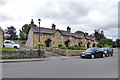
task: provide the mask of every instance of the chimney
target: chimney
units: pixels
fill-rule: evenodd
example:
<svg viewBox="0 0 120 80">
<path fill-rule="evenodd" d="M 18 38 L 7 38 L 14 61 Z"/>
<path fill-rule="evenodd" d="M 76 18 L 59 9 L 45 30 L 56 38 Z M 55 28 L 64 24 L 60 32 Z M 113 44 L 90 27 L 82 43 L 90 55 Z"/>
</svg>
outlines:
<svg viewBox="0 0 120 80">
<path fill-rule="evenodd" d="M 68 26 L 67 28 L 67 32 L 71 32 L 71 28 Z"/>
<path fill-rule="evenodd" d="M 88 33 L 86 32 L 85 31 L 85 36 L 89 37 L 88 36 Z"/>
<path fill-rule="evenodd" d="M 90 38 L 92 38 L 92 35 L 90 35 Z"/>
<path fill-rule="evenodd" d="M 31 21 L 31 26 L 34 27 L 34 22 L 32 18 Z"/>
<path fill-rule="evenodd" d="M 56 26 L 57 25 L 52 24 L 52 30 L 55 30 Z"/>
</svg>

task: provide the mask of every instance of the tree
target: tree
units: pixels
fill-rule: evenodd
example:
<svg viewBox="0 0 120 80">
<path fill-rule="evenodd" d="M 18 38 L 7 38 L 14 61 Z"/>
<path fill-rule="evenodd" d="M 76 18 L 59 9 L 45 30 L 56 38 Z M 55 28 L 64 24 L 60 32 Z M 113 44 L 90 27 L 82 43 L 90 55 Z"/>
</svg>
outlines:
<svg viewBox="0 0 120 80">
<path fill-rule="evenodd" d="M 95 34 L 94 32 L 94 35 L 96 39 L 96 40 L 100 41 L 100 39 L 105 38 L 104 33 L 104 31 L 102 29 L 100 34 L 100 30 L 94 30 Z"/>
<path fill-rule="evenodd" d="M 21 40 L 27 40 L 28 38 L 28 34 L 30 29 L 30 25 L 26 24 L 24 25 L 23 25 L 21 30 L 18 31 L 20 31 L 19 35 Z"/>
<path fill-rule="evenodd" d="M 120 47 L 120 39 L 116 39 L 115 44 L 116 42 L 116 47 Z"/>
<path fill-rule="evenodd" d="M 12 26 L 8 27 L 6 27 L 8 28 L 4 30 L 5 34 L 7 37 L 7 39 L 12 40 L 17 40 L 18 36 L 17 34 L 16 36 L 17 31 L 16 33 L 16 28 Z"/>
<path fill-rule="evenodd" d="M 100 44 L 104 47 L 110 47 L 111 46 L 112 48 L 113 43 L 112 39 L 104 38 L 103 38 L 99 40 L 99 44 Z"/>
</svg>

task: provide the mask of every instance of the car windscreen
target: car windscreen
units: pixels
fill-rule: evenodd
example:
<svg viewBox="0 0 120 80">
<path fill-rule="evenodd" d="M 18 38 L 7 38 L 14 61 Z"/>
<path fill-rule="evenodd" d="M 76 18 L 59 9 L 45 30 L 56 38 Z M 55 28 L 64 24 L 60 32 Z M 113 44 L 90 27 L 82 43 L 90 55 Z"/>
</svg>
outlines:
<svg viewBox="0 0 120 80">
<path fill-rule="evenodd" d="M 95 50 L 94 48 L 90 48 L 85 51 L 86 52 L 91 52 Z"/>
</svg>

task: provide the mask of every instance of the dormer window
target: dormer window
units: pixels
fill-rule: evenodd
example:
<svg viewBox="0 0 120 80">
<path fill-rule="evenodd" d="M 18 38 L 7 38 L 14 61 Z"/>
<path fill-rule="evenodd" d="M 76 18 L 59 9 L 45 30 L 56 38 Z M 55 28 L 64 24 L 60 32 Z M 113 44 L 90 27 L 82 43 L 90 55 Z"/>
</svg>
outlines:
<svg viewBox="0 0 120 80">
<path fill-rule="evenodd" d="M 72 37 L 69 38 L 72 39 Z"/>
<path fill-rule="evenodd" d="M 52 34 L 52 38 L 55 38 L 55 34 Z"/>
</svg>

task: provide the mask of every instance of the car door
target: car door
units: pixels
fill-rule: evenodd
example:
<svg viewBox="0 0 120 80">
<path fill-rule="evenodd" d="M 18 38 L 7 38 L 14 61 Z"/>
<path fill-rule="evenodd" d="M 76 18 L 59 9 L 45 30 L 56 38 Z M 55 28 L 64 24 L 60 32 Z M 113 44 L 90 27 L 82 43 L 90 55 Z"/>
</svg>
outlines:
<svg viewBox="0 0 120 80">
<path fill-rule="evenodd" d="M 5 41 L 7 42 L 4 42 L 5 47 L 9 47 L 9 41 Z"/>
<path fill-rule="evenodd" d="M 98 49 L 95 49 L 96 54 L 95 52 L 96 56 L 97 57 L 101 57 L 101 51 L 98 51 Z"/>
</svg>

